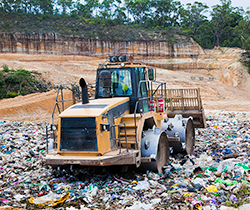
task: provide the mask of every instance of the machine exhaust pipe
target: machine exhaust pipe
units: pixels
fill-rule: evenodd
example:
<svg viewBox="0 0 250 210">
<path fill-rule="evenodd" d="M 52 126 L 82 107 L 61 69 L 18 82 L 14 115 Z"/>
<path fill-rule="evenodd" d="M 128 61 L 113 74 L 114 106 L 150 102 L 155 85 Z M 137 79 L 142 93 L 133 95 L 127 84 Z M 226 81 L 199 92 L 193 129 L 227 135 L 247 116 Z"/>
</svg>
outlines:
<svg viewBox="0 0 250 210">
<path fill-rule="evenodd" d="M 89 102 L 88 93 L 88 89 L 87 84 L 83 78 L 81 78 L 79 82 L 80 85 L 82 89 L 82 104 L 90 103 Z"/>
</svg>

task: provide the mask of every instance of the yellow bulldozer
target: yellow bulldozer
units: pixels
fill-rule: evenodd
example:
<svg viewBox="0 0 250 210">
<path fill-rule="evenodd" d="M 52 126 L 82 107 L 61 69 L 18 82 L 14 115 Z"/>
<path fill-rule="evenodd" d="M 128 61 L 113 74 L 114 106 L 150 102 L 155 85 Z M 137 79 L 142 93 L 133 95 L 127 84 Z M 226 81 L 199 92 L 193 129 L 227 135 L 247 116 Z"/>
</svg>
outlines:
<svg viewBox="0 0 250 210">
<path fill-rule="evenodd" d="M 166 82 L 156 81 L 156 69 L 135 62 L 126 55 L 121 55 L 117 56 L 112 56 L 98 67 L 96 77 L 95 96 L 92 100 L 88 98 L 88 87 L 86 82 L 82 77 L 79 82 L 81 89 L 81 102 L 75 99 L 73 101 L 74 104 L 61 112 L 55 124 L 52 116 L 53 144 L 53 149 L 49 150 L 46 156 L 46 165 L 59 166 L 77 165 L 86 166 L 106 166 L 119 165 L 124 166 L 133 165 L 137 167 L 148 164 L 153 165 L 158 172 L 162 174 L 164 166 L 168 164 L 168 159 L 170 152 L 185 152 L 189 154 L 193 152 L 195 141 L 195 127 L 205 127 L 205 119 L 201 101 L 199 89 L 167 89 Z M 59 107 L 57 103 L 66 101 L 62 96 L 62 100 L 58 100 L 55 106 Z M 72 91 L 75 91 L 75 86 L 72 86 Z"/>
</svg>

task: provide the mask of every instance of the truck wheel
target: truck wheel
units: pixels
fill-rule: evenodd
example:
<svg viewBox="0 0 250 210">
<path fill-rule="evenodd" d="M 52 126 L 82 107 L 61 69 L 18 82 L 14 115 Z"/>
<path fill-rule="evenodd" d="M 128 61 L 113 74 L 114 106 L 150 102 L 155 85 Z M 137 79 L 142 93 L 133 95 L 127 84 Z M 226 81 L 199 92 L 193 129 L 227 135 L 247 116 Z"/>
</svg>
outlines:
<svg viewBox="0 0 250 210">
<path fill-rule="evenodd" d="M 159 134 L 155 134 L 154 131 L 148 131 L 144 133 L 144 137 L 142 140 L 142 147 L 141 145 L 142 151 L 142 157 L 152 157 L 151 162 L 145 162 L 141 164 L 140 169 L 141 171 L 150 170 L 162 174 L 163 172 L 162 168 L 166 165 L 168 164 L 169 152 L 169 144 L 167 136 L 165 132 L 163 132 Z M 145 145 L 149 146 L 146 150 Z M 146 139 L 148 139 L 148 143 L 146 143 Z"/>
<path fill-rule="evenodd" d="M 186 129 L 186 133 L 185 144 L 187 154 L 189 154 L 193 152 L 194 151 L 195 139 L 195 134 L 193 122 L 190 118 L 187 123 Z"/>
<path fill-rule="evenodd" d="M 162 174 L 163 172 L 162 168 L 168 163 L 169 155 L 169 144 L 168 139 L 165 133 L 162 133 L 162 135 L 160 137 L 158 145 L 157 154 L 157 169 L 158 173 Z"/>
</svg>

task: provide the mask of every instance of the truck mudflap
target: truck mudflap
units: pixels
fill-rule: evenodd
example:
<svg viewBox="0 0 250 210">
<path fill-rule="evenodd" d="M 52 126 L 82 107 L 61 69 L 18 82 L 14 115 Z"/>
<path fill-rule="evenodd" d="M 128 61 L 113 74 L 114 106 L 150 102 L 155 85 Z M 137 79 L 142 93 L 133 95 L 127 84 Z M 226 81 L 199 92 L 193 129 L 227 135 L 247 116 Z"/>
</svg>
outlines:
<svg viewBox="0 0 250 210">
<path fill-rule="evenodd" d="M 108 153 L 102 156 L 85 156 L 87 155 L 81 156 L 72 156 L 56 154 L 50 154 L 50 153 L 46 155 L 46 164 L 49 165 L 55 166 L 66 165 L 72 165 L 93 166 L 101 166 L 122 165 L 135 165 L 139 168 L 141 161 L 141 155 L 139 150 L 129 150 L 129 152 L 125 152 L 114 154 L 114 152 Z"/>
</svg>

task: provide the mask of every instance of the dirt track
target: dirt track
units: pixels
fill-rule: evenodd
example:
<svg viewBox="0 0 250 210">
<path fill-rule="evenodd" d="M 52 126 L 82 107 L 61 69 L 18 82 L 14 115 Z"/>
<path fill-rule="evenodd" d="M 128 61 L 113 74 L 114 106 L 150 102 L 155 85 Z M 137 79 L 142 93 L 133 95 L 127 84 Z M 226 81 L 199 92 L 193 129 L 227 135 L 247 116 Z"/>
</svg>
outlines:
<svg viewBox="0 0 250 210">
<path fill-rule="evenodd" d="M 194 87 L 199 87 L 201 91 L 202 101 L 204 107 L 206 111 L 213 110 L 244 111 L 250 111 L 250 90 L 241 86 L 234 87 L 230 84 L 223 83 L 218 79 L 210 80 L 211 76 L 203 73 L 194 73 L 186 71 L 172 71 L 161 69 L 157 69 L 157 80 L 166 81 L 169 88 Z M 0 54 L 0 66 L 7 64 L 10 68 L 13 67 L 15 68 L 22 67 L 28 70 L 40 71 L 46 80 L 56 84 L 71 82 L 78 83 L 80 77 L 84 77 L 89 84 L 94 84 L 96 71 L 98 64 L 104 62 L 105 59 L 95 57 L 73 56 L 38 55 L 10 54 Z M 37 122 L 44 121 L 51 122 L 51 114 L 54 106 L 56 91 L 54 90 L 49 92 L 38 94 L 33 94 L 25 96 L 20 96 L 13 99 L 5 99 L 0 101 L 0 120 L 30 121 Z M 246 81 L 250 81 L 250 75 L 243 79 Z M 191 79 L 191 77 L 195 77 L 195 79 Z"/>
</svg>

